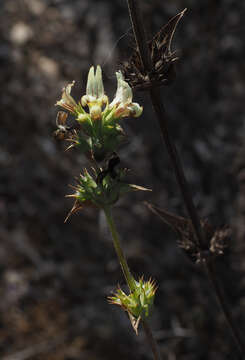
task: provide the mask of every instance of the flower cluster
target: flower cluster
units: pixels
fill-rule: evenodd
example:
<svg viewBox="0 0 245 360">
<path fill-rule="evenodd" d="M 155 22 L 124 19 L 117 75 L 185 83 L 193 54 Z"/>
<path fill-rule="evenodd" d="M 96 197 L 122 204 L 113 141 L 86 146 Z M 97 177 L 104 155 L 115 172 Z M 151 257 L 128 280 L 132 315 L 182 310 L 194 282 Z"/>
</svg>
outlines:
<svg viewBox="0 0 245 360">
<path fill-rule="evenodd" d="M 155 283 L 150 280 L 146 282 L 141 278 L 138 282 L 132 277 L 126 261 L 124 257 L 111 215 L 111 208 L 124 193 L 136 190 L 150 191 L 146 188 L 125 182 L 125 175 L 128 169 L 120 168 L 120 159 L 115 150 L 124 138 L 124 133 L 119 123 L 120 119 L 127 117 L 137 117 L 141 115 L 143 108 L 136 103 L 132 102 L 132 90 L 123 77 L 122 72 L 117 72 L 117 89 L 114 99 L 110 102 L 104 91 L 101 69 L 98 65 L 95 73 L 93 66 L 89 69 L 86 91 L 86 95 L 82 96 L 80 101 L 76 102 L 71 93 L 74 81 L 66 86 L 63 90 L 61 99 L 56 104 L 67 111 L 58 111 L 56 122 L 58 129 L 54 135 L 60 139 L 67 139 L 73 143 L 68 147 L 77 146 L 82 152 L 86 154 L 92 165 L 92 174 L 85 168 L 79 178 L 73 194 L 67 196 L 76 199 L 65 221 L 74 213 L 82 208 L 90 206 L 103 209 L 113 236 L 114 246 L 131 292 L 128 296 L 119 288 L 115 294 L 110 299 L 111 303 L 119 305 L 127 311 L 132 325 L 136 332 L 141 319 L 148 317 L 152 308 L 156 289 Z M 76 128 L 72 128 L 65 123 L 70 112 L 75 118 Z M 99 162 L 104 160 L 100 167 Z"/>
<path fill-rule="evenodd" d="M 113 297 L 109 297 L 109 302 L 113 304 L 121 306 L 124 310 L 128 312 L 132 325 L 137 334 L 137 329 L 140 319 L 144 319 L 150 316 L 153 305 L 155 295 L 157 288 L 155 282 L 151 280 L 145 282 L 142 277 L 139 281 L 135 281 L 135 290 L 128 295 L 127 295 L 119 287 Z"/>
<path fill-rule="evenodd" d="M 93 168 L 92 168 L 94 175 L 93 177 L 85 167 L 83 173 L 79 177 L 77 186 L 74 187 L 75 193 L 67 196 L 75 199 L 75 203 L 71 211 L 68 215 L 67 219 L 73 213 L 83 208 L 92 206 L 96 207 L 101 208 L 115 204 L 118 200 L 120 196 L 128 192 L 141 190 L 142 191 L 151 191 L 141 186 L 139 186 L 123 182 L 123 179 L 127 170 L 121 168 L 116 171 L 113 168 L 113 171 L 103 170 L 101 168 L 99 173 Z"/>
<path fill-rule="evenodd" d="M 124 133 L 122 128 L 119 124 L 120 119 L 126 117 L 137 117 L 141 115 L 143 108 L 136 103 L 132 102 L 132 90 L 126 81 L 125 83 L 122 73 L 120 71 L 116 73 L 117 79 L 117 90 L 113 100 L 110 104 L 108 97 L 105 95 L 103 83 L 101 67 L 98 65 L 95 73 L 93 65 L 89 70 L 86 91 L 86 95 L 82 96 L 78 103 L 71 95 L 71 91 L 74 84 L 74 81 L 66 86 L 63 90 L 61 99 L 55 104 L 69 111 L 75 118 L 79 126 L 79 131 L 75 130 L 69 138 L 72 142 L 72 146 L 77 146 L 91 158 L 100 161 L 104 159 L 107 154 L 115 150 L 124 138 Z"/>
</svg>

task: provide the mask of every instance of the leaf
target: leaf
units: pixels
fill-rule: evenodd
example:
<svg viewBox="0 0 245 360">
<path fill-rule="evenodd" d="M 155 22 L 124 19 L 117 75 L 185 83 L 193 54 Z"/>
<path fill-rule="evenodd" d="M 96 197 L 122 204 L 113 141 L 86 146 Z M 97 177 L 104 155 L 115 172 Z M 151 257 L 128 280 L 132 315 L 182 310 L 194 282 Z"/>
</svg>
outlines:
<svg viewBox="0 0 245 360">
<path fill-rule="evenodd" d="M 156 215 L 166 224 L 172 228 L 175 232 L 179 233 L 181 229 L 188 227 L 189 224 L 189 227 L 191 222 L 188 219 L 169 212 L 156 206 L 151 203 L 145 201 L 144 203 L 148 208 L 150 210 Z"/>
<path fill-rule="evenodd" d="M 82 209 L 84 207 L 78 202 L 80 201 L 76 200 L 75 201 L 72 208 L 67 215 L 64 221 L 64 223 L 66 223 L 70 216 L 76 212 Z M 68 195 L 65 197 L 75 197 L 72 195 Z"/>
<path fill-rule="evenodd" d="M 77 198 L 74 203 L 72 208 L 67 215 L 64 221 L 64 223 L 66 223 L 68 219 L 69 219 L 71 215 L 83 209 L 83 208 L 90 207 L 95 207 L 97 206 L 90 201 L 88 201 L 80 202 Z M 66 197 L 75 197 L 77 196 L 71 195 L 66 195 Z"/>
</svg>

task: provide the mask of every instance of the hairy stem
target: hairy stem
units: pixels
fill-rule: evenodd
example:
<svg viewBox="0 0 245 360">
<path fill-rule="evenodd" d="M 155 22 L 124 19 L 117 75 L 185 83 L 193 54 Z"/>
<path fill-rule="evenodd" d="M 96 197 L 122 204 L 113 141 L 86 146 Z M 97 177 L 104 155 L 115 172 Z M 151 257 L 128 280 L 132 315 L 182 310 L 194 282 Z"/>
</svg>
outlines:
<svg viewBox="0 0 245 360">
<path fill-rule="evenodd" d="M 162 137 L 166 146 L 173 168 L 183 199 L 194 229 L 198 243 L 201 249 L 205 249 L 206 240 L 201 226 L 199 217 L 193 201 L 189 185 L 188 185 L 180 159 L 177 150 L 168 130 L 168 126 L 167 115 L 162 101 L 158 89 L 154 88 L 153 82 L 151 87 L 149 90 L 151 101 L 156 114 L 161 131 Z M 137 46 L 144 69 L 150 80 L 151 80 L 151 74 L 154 70 L 152 64 L 148 47 L 141 15 L 137 0 L 127 0 L 130 17 L 132 24 Z M 235 339 L 241 353 L 245 354 L 245 347 L 238 329 L 233 319 L 230 308 L 225 298 L 217 279 L 213 266 L 209 262 L 205 262 L 208 275 L 213 287 L 224 315 Z"/>
</svg>

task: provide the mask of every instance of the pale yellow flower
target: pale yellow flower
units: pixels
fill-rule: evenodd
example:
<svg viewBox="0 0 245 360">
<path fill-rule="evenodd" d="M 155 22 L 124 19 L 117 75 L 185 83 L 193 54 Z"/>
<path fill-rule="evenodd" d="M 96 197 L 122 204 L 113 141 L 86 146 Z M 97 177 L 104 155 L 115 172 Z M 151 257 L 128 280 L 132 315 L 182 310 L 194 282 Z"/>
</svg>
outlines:
<svg viewBox="0 0 245 360">
<path fill-rule="evenodd" d="M 88 120 L 93 121 L 106 119 L 110 118 L 111 119 L 117 120 L 123 117 L 139 117 L 144 109 L 136 103 L 132 102 L 133 95 L 132 90 L 128 83 L 125 81 L 121 72 L 116 72 L 117 80 L 117 90 L 113 100 L 110 104 L 108 98 L 105 94 L 102 77 L 102 71 L 100 66 L 97 66 L 96 73 L 93 65 L 89 70 L 86 89 L 86 95 L 81 97 L 81 102 L 77 103 L 71 95 L 71 90 L 75 82 L 74 81 L 63 88 L 61 99 L 55 104 L 77 115 L 77 121 L 81 123 Z M 87 111 L 86 106 L 87 106 L 89 111 Z"/>
<path fill-rule="evenodd" d="M 117 80 L 117 90 L 115 96 L 115 97 L 111 103 L 109 104 L 109 108 L 115 108 L 115 117 L 126 117 L 131 116 L 136 117 L 140 116 L 143 110 L 143 108 L 136 103 L 133 103 L 132 100 L 133 96 L 131 87 L 129 85 L 124 79 L 122 73 L 119 71 L 120 72 L 116 72 Z"/>
<path fill-rule="evenodd" d="M 86 95 L 82 96 L 81 101 L 81 103 L 83 107 L 87 105 L 89 108 L 89 112 L 92 119 L 93 120 L 97 120 L 101 119 L 102 113 L 102 108 L 103 106 L 108 104 L 108 97 L 104 94 L 104 90 L 102 76 L 102 71 L 100 66 L 97 66 L 96 73 L 94 71 L 94 67 L 92 66 L 89 71 L 86 90 Z"/>
</svg>

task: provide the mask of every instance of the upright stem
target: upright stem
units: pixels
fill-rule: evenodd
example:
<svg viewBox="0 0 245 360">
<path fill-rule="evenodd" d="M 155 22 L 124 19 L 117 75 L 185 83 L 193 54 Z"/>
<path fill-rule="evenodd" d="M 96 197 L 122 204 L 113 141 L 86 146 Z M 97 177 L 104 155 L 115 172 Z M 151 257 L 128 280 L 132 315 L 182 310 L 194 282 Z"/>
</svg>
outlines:
<svg viewBox="0 0 245 360">
<path fill-rule="evenodd" d="M 158 89 L 154 88 L 153 84 L 149 91 L 152 104 L 156 114 L 161 131 L 162 136 L 168 152 L 181 193 L 195 232 L 198 243 L 201 249 L 204 249 L 206 241 L 197 211 L 194 205 L 190 189 L 186 179 L 182 165 L 177 150 L 168 130 L 167 115 L 160 96 Z M 151 81 L 152 64 L 141 15 L 137 0 L 127 0 L 130 17 L 132 24 L 138 50 L 140 55 L 141 61 L 146 73 Z M 222 291 L 213 267 L 209 262 L 205 262 L 206 269 L 224 315 L 231 330 L 240 351 L 244 356 L 245 352 L 245 346 L 239 331 L 233 319 L 232 314 Z"/>
<path fill-rule="evenodd" d="M 182 165 L 178 156 L 175 145 L 170 136 L 168 129 L 166 113 L 158 90 L 153 87 L 150 90 L 151 101 L 157 117 L 163 139 L 167 148 L 174 170 L 182 195 L 194 229 L 198 236 L 199 245 L 201 245 L 204 249 L 205 241 L 199 218 L 193 202 L 192 198 L 185 176 Z M 137 0 L 127 0 L 128 4 L 129 12 L 133 28 L 137 46 L 138 48 L 142 64 L 150 79 L 151 77 L 152 63 L 146 39 L 145 32 L 140 11 Z"/>
<path fill-rule="evenodd" d="M 123 273 L 129 288 L 131 292 L 135 292 L 135 281 L 132 275 L 128 266 L 127 261 L 124 254 L 120 244 L 119 236 L 112 216 L 111 209 L 109 206 L 104 208 L 104 210 L 106 217 L 108 225 L 110 229 L 113 241 L 114 247 L 118 257 Z M 146 320 L 142 321 L 146 337 L 152 350 L 154 358 L 154 360 L 161 360 L 160 353 L 156 342 L 154 338 L 150 327 Z"/>
<path fill-rule="evenodd" d="M 111 232 L 113 241 L 113 244 L 119 260 L 123 273 L 130 290 L 133 292 L 135 289 L 135 281 L 131 273 L 126 260 L 125 256 L 121 247 L 119 238 L 117 230 L 111 213 L 111 209 L 109 206 L 104 208 L 104 211 L 106 216 L 107 222 Z"/>
<path fill-rule="evenodd" d="M 161 358 L 157 344 L 153 336 L 151 329 L 148 324 L 144 319 L 143 322 L 142 320 L 144 330 L 146 335 L 147 340 L 152 350 L 154 357 L 155 360 L 161 360 Z"/>
<path fill-rule="evenodd" d="M 217 297 L 219 303 L 221 307 L 222 308 L 228 323 L 229 323 L 231 331 L 239 349 L 242 354 L 245 353 L 244 344 L 243 345 L 243 340 L 239 331 L 234 322 L 228 305 L 226 301 L 223 293 L 223 289 L 220 287 L 215 269 L 213 262 L 212 260 L 208 266 L 206 266 L 206 267 L 209 277 L 210 280 L 215 290 Z"/>
<path fill-rule="evenodd" d="M 152 64 L 149 51 L 147 45 L 146 35 L 141 16 L 139 16 L 140 12 L 139 6 L 138 5 L 138 1 L 131 0 L 127 0 L 129 12 L 129 14 L 133 29 L 134 33 L 135 39 L 141 60 L 143 66 L 146 72 L 149 73 L 151 72 Z"/>
<path fill-rule="evenodd" d="M 171 160 L 175 175 L 183 197 L 185 205 L 189 215 L 192 222 L 193 227 L 197 236 L 198 242 L 201 248 L 205 249 L 205 239 L 198 215 L 195 207 L 193 201 L 189 186 L 187 182 L 183 168 L 179 157 L 177 151 L 176 147 L 169 133 L 168 128 L 166 112 L 161 99 L 159 93 L 160 92 L 153 88 L 150 91 L 151 101 L 157 117 L 163 139 L 167 148 L 168 153 Z"/>
</svg>

